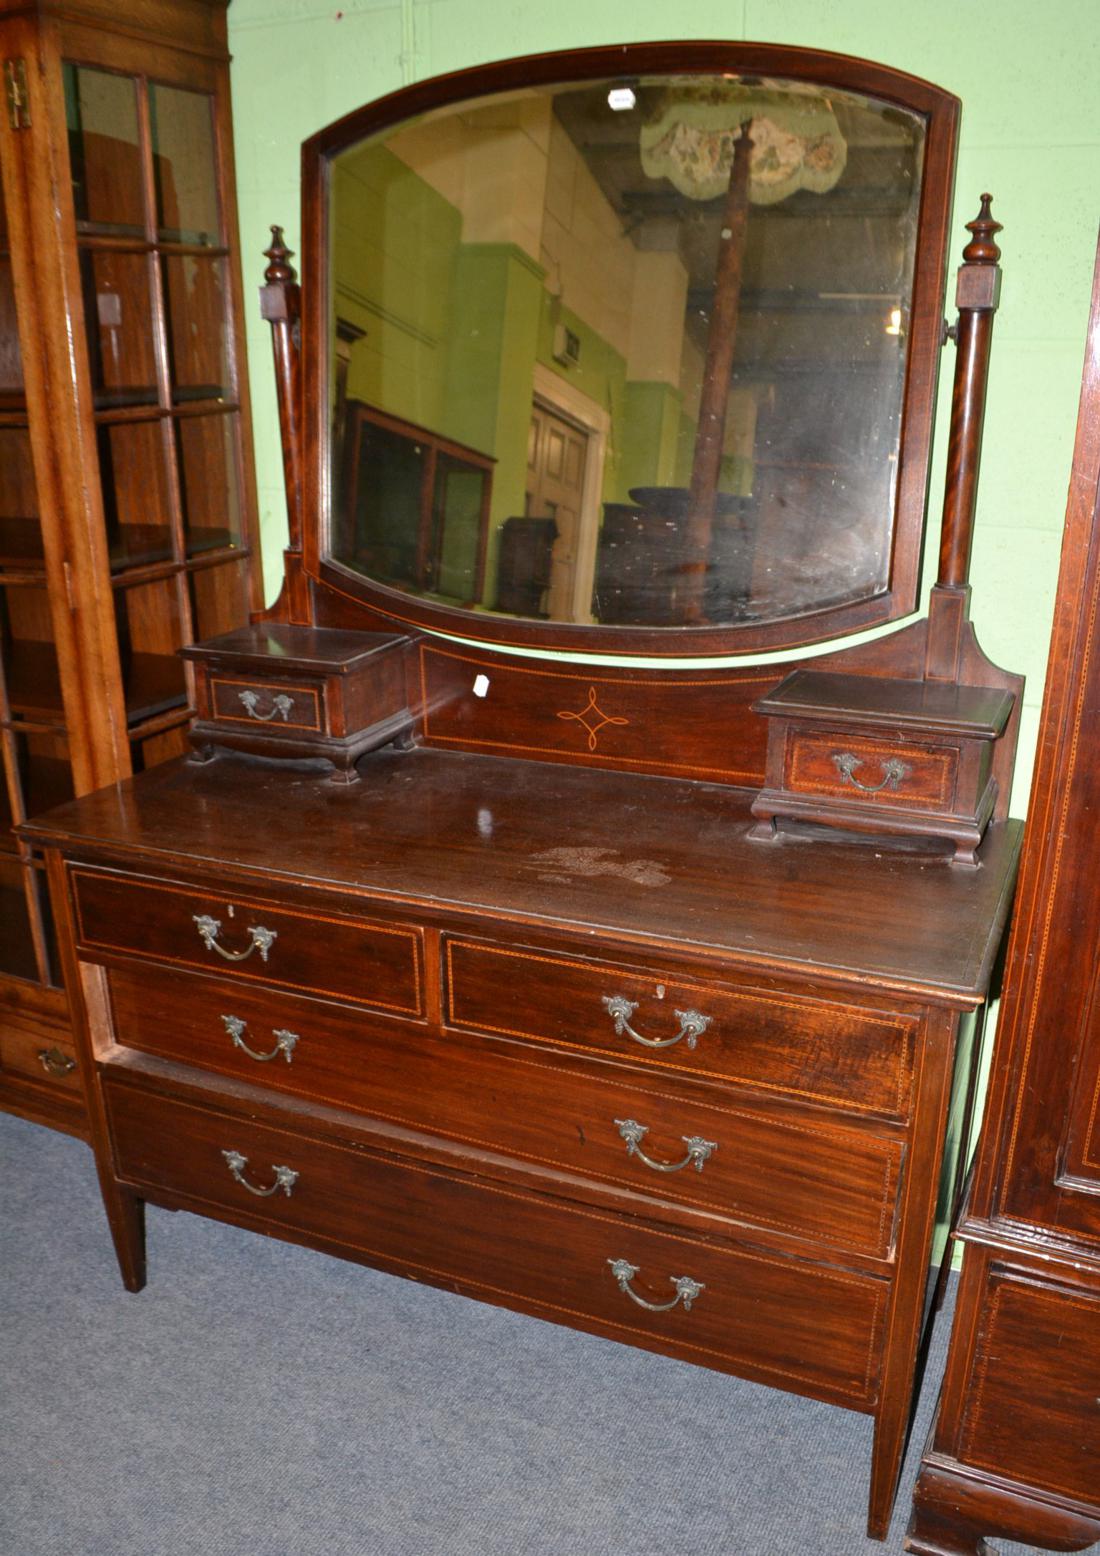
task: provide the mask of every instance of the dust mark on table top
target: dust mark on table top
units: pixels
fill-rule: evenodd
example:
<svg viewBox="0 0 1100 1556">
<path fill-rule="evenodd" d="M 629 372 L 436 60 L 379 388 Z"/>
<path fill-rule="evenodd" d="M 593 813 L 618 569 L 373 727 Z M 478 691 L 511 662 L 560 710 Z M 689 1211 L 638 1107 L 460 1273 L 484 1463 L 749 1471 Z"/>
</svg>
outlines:
<svg viewBox="0 0 1100 1556">
<path fill-rule="evenodd" d="M 652 860 L 624 858 L 619 850 L 602 847 L 580 847 L 560 846 L 533 854 L 528 862 L 540 872 L 539 879 L 560 882 L 576 876 L 599 877 L 603 876 L 614 877 L 640 886 L 655 888 L 669 884 L 672 878 L 664 866 Z"/>
</svg>

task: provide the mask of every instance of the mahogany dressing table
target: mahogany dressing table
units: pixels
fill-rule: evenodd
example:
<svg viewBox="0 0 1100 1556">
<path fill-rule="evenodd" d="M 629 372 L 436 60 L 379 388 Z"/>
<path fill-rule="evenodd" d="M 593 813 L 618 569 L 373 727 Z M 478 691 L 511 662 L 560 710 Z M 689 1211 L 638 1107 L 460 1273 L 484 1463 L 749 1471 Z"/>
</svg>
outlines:
<svg viewBox="0 0 1100 1556">
<path fill-rule="evenodd" d="M 862 60 L 762 45 L 689 43 L 593 50 L 494 65 L 408 88 L 324 130 L 304 146 L 304 280 L 301 292 L 277 230 L 263 296 L 274 331 L 291 525 L 283 596 L 253 627 L 190 652 L 198 707 L 193 756 L 58 809 L 25 830 L 45 851 L 82 1050 L 102 1191 L 126 1287 L 144 1283 L 143 1202 L 184 1208 L 873 1416 L 868 1532 L 881 1539 L 889 1521 L 931 1291 L 930 1254 L 970 1109 L 980 1015 L 1013 892 L 1019 828 L 1006 818 L 1021 682 L 987 662 L 967 621 L 969 550 L 998 254 L 986 198 L 959 271 L 956 384 L 940 572 L 926 616 L 859 646 L 818 652 L 798 670 L 826 687 L 811 734 L 764 706 L 791 667 L 758 656 L 899 620 L 915 608 L 938 359 L 958 103 L 929 84 Z M 516 517 L 554 526 L 524 618 L 498 608 L 500 535 Z M 645 568 L 616 552 L 645 532 Z M 785 761 L 808 738 L 818 765 Z"/>
</svg>

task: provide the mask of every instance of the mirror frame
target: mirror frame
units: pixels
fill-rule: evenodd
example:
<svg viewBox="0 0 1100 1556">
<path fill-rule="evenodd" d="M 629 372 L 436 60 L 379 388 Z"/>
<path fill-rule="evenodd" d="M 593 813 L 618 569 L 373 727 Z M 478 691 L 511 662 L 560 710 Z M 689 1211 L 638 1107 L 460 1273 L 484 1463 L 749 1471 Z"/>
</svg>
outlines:
<svg viewBox="0 0 1100 1556">
<path fill-rule="evenodd" d="M 943 307 L 960 106 L 955 96 L 923 80 L 881 65 L 831 52 L 744 42 L 685 41 L 597 47 L 508 59 L 425 80 L 368 103 L 317 132 L 302 145 L 302 239 L 303 563 L 307 576 L 371 609 L 396 628 L 417 629 L 502 648 L 654 658 L 720 657 L 805 646 L 881 625 L 914 612 L 919 589 L 939 362 L 945 340 Z M 871 96 L 918 115 L 925 121 L 925 150 L 913 269 L 913 296 L 899 438 L 895 518 L 886 588 L 868 599 L 771 620 L 722 625 L 656 627 L 557 623 L 462 610 L 433 603 L 368 578 L 329 557 L 330 477 L 330 363 L 329 166 L 339 152 L 404 120 L 456 102 L 516 88 L 661 73 L 779 76 Z"/>
</svg>

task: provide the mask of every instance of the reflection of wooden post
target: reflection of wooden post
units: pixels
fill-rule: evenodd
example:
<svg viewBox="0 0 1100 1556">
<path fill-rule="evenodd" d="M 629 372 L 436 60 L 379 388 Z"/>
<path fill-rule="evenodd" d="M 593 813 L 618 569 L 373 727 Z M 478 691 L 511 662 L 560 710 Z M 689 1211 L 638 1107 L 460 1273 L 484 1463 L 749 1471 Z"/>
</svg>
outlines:
<svg viewBox="0 0 1100 1556">
<path fill-rule="evenodd" d="M 743 124 L 733 152 L 728 189 L 722 214 L 713 303 L 709 327 L 691 479 L 685 539 L 684 580 L 681 595 L 684 622 L 699 622 L 702 618 L 703 594 L 711 547 L 716 494 L 720 472 L 740 304 L 742 270 L 748 215 L 749 174 L 752 146 L 750 121 Z"/>
<path fill-rule="evenodd" d="M 973 236 L 965 248 L 957 279 L 958 322 L 954 333 L 957 351 L 953 388 L 938 581 L 930 597 L 926 675 L 933 679 L 954 679 L 957 674 L 962 631 L 969 609 L 969 573 L 993 324 L 1000 293 L 999 249 L 994 236 L 1002 227 L 990 214 L 991 195 L 982 194 L 979 215 L 966 226 Z"/>
<path fill-rule="evenodd" d="M 289 551 L 299 553 L 302 548 L 302 492 L 300 306 L 300 292 L 294 267 L 290 264 L 291 252 L 285 247 L 282 227 L 273 224 L 271 247 L 264 253 L 270 262 L 265 272 L 265 284 L 260 290 L 261 314 L 272 326 L 278 406 L 282 443 L 289 530 Z"/>
</svg>

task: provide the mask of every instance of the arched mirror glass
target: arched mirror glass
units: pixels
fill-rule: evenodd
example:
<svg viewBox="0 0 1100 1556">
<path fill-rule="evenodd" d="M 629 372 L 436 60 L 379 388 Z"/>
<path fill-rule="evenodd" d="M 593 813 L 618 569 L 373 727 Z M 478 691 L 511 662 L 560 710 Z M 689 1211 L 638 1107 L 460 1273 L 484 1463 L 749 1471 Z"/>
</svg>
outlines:
<svg viewBox="0 0 1100 1556">
<path fill-rule="evenodd" d="M 336 147 L 327 160 L 328 558 L 343 572 L 440 611 L 490 620 L 583 628 L 751 628 L 837 615 L 863 626 L 892 587 L 925 173 L 927 115 L 893 100 L 784 76 L 656 72 L 520 87 L 448 102 Z M 909 494 L 922 507 L 924 471 Z"/>
</svg>

